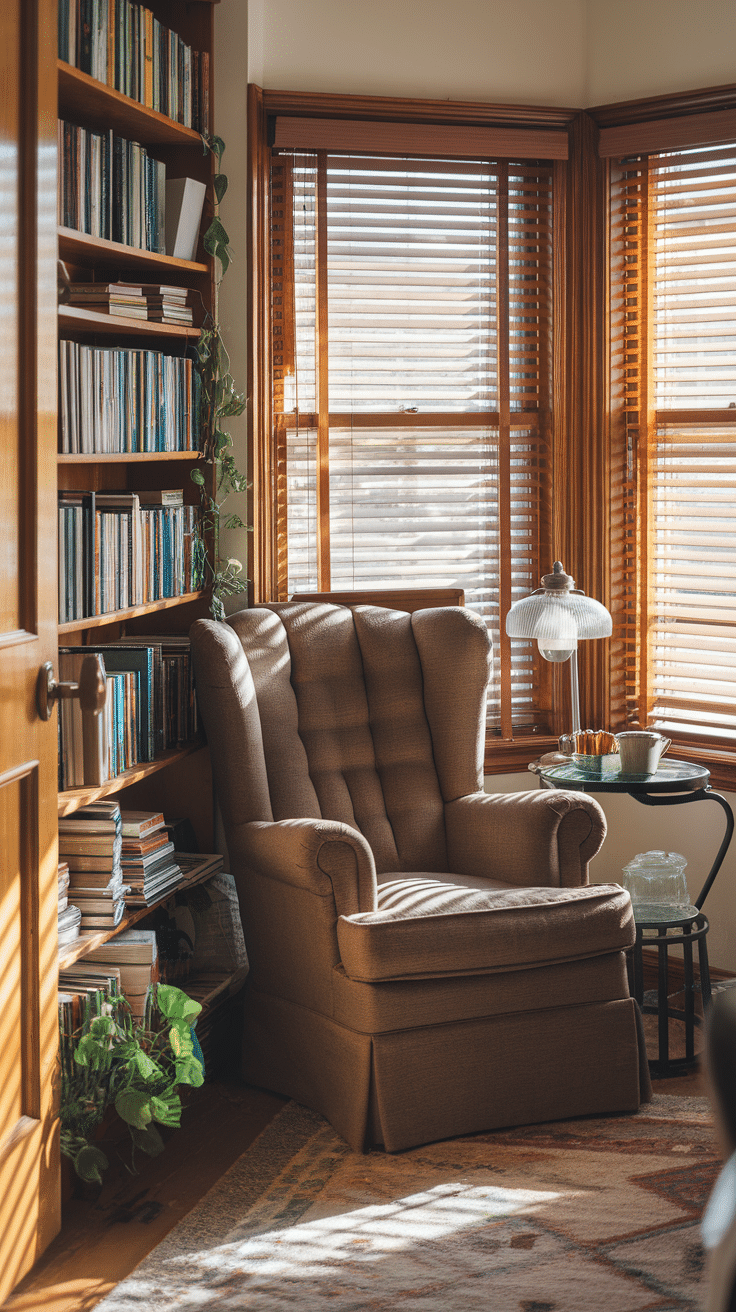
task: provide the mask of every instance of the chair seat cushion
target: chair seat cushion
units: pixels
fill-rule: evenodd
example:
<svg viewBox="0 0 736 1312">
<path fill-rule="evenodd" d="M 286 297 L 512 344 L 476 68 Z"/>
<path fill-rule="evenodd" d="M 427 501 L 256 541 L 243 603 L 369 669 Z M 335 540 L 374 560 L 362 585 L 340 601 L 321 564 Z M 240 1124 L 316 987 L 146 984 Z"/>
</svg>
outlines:
<svg viewBox="0 0 736 1312">
<path fill-rule="evenodd" d="M 629 894 L 618 885 L 605 884 L 572 888 L 513 888 L 479 878 L 396 873 L 384 875 L 378 891 L 378 910 L 338 918 L 337 931 L 342 965 L 350 978 L 367 982 L 516 970 L 598 955 L 632 947 L 635 933 Z"/>
</svg>

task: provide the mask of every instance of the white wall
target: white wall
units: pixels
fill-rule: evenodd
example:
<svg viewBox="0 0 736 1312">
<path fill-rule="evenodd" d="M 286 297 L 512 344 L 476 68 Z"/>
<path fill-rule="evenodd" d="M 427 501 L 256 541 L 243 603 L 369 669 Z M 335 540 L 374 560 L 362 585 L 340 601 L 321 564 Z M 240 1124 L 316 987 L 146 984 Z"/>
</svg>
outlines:
<svg viewBox="0 0 736 1312">
<path fill-rule="evenodd" d="M 225 140 L 226 148 L 220 167 L 228 178 L 228 190 L 221 205 L 221 218 L 230 238 L 234 259 L 223 282 L 220 294 L 220 318 L 224 341 L 230 357 L 232 374 L 239 392 L 245 391 L 247 350 L 246 137 L 248 38 L 248 0 L 223 0 L 215 9 L 215 132 Z M 233 438 L 236 462 L 242 472 L 246 472 L 246 415 L 229 420 L 227 429 Z M 247 536 L 242 530 L 223 536 L 222 547 L 223 555 L 239 559 L 245 566 L 248 556 Z M 231 497 L 226 504 L 227 513 L 237 513 L 247 522 L 246 496 Z M 243 596 L 235 596 L 227 605 L 228 611 L 240 609 L 244 602 Z"/>
<path fill-rule="evenodd" d="M 250 0 L 251 23 L 250 80 L 272 89 L 460 100 L 477 100 L 563 106 L 582 104 L 585 90 L 585 0 L 422 0 Z"/>
<path fill-rule="evenodd" d="M 594 105 L 722 85 L 736 81 L 736 5 L 733 0 L 610 0 L 588 0 L 587 9 L 588 32 L 586 54 L 587 82 L 583 104 Z"/>
</svg>

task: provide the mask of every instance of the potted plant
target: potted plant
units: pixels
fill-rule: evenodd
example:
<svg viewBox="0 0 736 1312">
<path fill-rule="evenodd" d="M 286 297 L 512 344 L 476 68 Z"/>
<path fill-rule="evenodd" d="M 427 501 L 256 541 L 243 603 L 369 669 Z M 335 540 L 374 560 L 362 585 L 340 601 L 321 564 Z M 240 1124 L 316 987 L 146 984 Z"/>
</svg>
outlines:
<svg viewBox="0 0 736 1312">
<path fill-rule="evenodd" d="M 109 1108 L 127 1124 L 132 1142 L 132 1167 L 136 1149 L 155 1156 L 165 1147 L 157 1125 L 179 1127 L 181 1116 L 180 1086 L 201 1086 L 204 1078 L 202 1054 L 192 1026 L 202 1007 L 175 986 L 160 984 L 151 988 L 142 1022 L 136 1022 L 124 997 L 98 992 L 95 1004 L 87 1001 L 83 1023 L 73 1034 L 62 1029 L 60 1050 L 61 1070 L 61 1152 L 70 1158 L 81 1180 L 102 1183 L 102 1173 L 109 1165 L 106 1155 L 93 1141 Z"/>
</svg>

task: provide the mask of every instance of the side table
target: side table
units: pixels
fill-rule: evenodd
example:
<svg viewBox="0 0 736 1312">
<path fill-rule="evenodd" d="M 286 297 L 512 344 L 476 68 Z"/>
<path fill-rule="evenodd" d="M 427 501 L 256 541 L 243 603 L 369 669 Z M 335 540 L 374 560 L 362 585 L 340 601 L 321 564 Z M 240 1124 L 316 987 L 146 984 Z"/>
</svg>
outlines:
<svg viewBox="0 0 736 1312">
<path fill-rule="evenodd" d="M 693 907 L 663 909 L 663 919 L 643 919 L 636 916 L 636 939 L 629 966 L 633 994 L 643 1011 L 658 1015 L 658 1058 L 649 1062 L 652 1076 L 662 1077 L 680 1074 L 698 1061 L 694 1051 L 694 1028 L 703 1022 L 695 1013 L 695 987 L 693 965 L 693 945 L 697 942 L 700 973 L 700 984 L 704 1008 L 710 1002 L 711 992 L 706 940 L 709 925 L 702 908 L 728 850 L 734 830 L 734 813 L 725 798 L 709 788 L 709 770 L 687 762 L 661 761 L 654 775 L 633 777 L 620 774 L 603 779 L 595 779 L 572 762 L 531 768 L 539 775 L 541 786 L 594 793 L 625 792 L 641 803 L 651 806 L 679 805 L 711 799 L 722 808 L 726 817 L 725 835 Z M 683 945 L 685 993 L 684 1009 L 670 1008 L 668 993 L 668 947 L 677 944 Z M 658 954 L 657 1004 L 644 1003 L 642 946 L 656 947 Z M 669 1016 L 685 1021 L 686 1056 L 682 1058 L 669 1058 Z"/>
</svg>

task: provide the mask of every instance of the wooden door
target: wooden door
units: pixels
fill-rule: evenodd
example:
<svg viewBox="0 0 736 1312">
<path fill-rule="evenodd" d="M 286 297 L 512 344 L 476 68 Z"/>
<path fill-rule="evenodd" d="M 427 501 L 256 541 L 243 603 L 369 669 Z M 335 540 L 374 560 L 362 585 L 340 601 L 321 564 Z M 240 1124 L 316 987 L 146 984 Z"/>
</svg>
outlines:
<svg viewBox="0 0 736 1312">
<path fill-rule="evenodd" d="M 55 319 L 56 315 L 56 21 L 54 0 L 1 0 L 0 11 L 0 1055 L 0 1302 L 30 1267 L 59 1228 L 58 1122 L 54 1120 L 57 1032 L 56 714 L 43 723 L 36 711 L 36 679 L 42 662 L 56 659 L 56 435 Z"/>
</svg>

